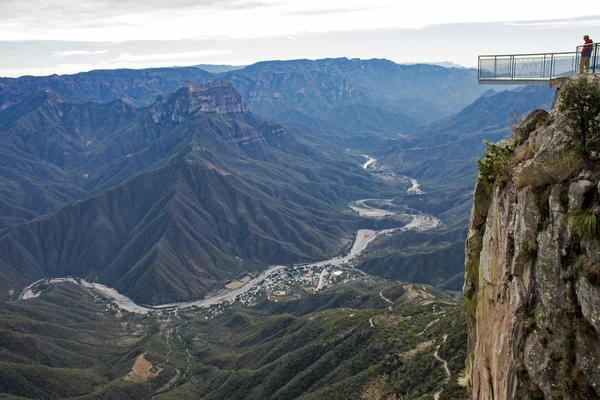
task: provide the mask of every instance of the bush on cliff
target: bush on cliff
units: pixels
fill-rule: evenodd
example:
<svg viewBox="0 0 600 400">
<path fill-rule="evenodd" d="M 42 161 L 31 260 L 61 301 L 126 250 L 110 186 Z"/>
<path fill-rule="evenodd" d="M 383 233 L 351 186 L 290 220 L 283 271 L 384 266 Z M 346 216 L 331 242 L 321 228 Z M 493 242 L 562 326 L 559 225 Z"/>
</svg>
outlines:
<svg viewBox="0 0 600 400">
<path fill-rule="evenodd" d="M 511 162 L 512 155 L 517 145 L 517 141 L 512 141 L 507 144 L 498 144 L 498 145 L 484 141 L 487 149 L 483 159 L 477 159 L 478 168 L 481 178 L 484 183 L 489 186 L 494 184 L 499 177 L 502 182 L 504 177 L 508 181 L 508 174 Z"/>
<path fill-rule="evenodd" d="M 590 80 L 587 76 L 583 75 L 567 81 L 560 90 L 561 101 L 558 109 L 566 115 L 574 132 L 576 141 L 581 145 L 582 150 L 589 152 L 596 152 L 600 151 L 600 81 L 596 80 Z"/>
</svg>

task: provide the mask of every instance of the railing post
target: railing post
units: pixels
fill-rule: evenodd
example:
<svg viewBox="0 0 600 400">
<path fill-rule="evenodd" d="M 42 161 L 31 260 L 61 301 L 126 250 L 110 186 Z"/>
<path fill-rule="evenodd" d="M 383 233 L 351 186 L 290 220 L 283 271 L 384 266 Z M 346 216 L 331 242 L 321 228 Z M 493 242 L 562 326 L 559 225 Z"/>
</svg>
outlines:
<svg viewBox="0 0 600 400">
<path fill-rule="evenodd" d="M 575 56 L 575 61 L 573 73 L 575 75 L 577 74 L 577 70 L 580 65 L 581 62 L 580 57 L 580 47 L 579 45 L 576 49 Z"/>
<path fill-rule="evenodd" d="M 540 76 L 542 78 L 544 78 L 545 74 L 545 66 L 546 54 L 544 54 L 543 61 L 541 65 L 542 65 Z"/>
<path fill-rule="evenodd" d="M 516 66 L 515 64 L 516 62 L 514 54 L 512 57 L 511 55 L 510 65 L 511 70 L 511 74 L 510 75 L 513 81 L 516 75 Z"/>
<path fill-rule="evenodd" d="M 494 56 L 494 79 L 498 78 L 497 77 L 497 56 Z"/>
</svg>

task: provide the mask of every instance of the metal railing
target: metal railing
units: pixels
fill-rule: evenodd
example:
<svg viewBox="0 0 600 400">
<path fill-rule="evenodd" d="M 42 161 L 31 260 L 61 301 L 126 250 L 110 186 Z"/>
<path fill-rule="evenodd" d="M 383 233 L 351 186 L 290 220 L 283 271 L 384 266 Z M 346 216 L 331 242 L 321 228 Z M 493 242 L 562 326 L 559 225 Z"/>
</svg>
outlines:
<svg viewBox="0 0 600 400">
<path fill-rule="evenodd" d="M 507 55 L 487 55 L 479 56 L 478 64 L 479 72 L 478 78 L 480 83 L 507 84 L 542 84 L 547 83 L 552 79 L 572 76 L 578 74 L 581 60 L 581 51 L 584 46 L 579 46 L 575 52 L 527 54 Z M 592 54 L 590 60 L 590 73 L 600 72 L 600 44 L 593 44 Z"/>
<path fill-rule="evenodd" d="M 600 72 L 600 43 L 596 43 L 589 45 L 592 49 L 590 57 L 590 61 L 589 72 L 592 73 Z M 577 56 L 576 65 L 579 66 L 581 65 L 581 57 L 582 51 L 585 46 L 586 45 L 582 45 L 577 47 Z"/>
</svg>

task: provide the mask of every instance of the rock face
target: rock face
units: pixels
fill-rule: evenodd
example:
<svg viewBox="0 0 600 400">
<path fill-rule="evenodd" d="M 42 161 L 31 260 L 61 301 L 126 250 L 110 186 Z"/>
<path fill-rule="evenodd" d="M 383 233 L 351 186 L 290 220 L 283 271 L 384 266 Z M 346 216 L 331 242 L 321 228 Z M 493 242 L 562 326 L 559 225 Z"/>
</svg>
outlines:
<svg viewBox="0 0 600 400">
<path fill-rule="evenodd" d="M 221 80 L 216 80 L 204 85 L 196 85 L 190 82 L 186 82 L 182 88 L 172 95 L 159 95 L 156 102 L 152 107 L 150 111 L 152 119 L 157 124 L 161 122 L 166 118 L 175 122 L 182 122 L 187 118 L 192 117 L 200 113 L 215 113 L 219 114 L 244 113 L 249 111 L 248 107 L 242 98 L 240 94 L 236 92 L 232 84 Z"/>
<path fill-rule="evenodd" d="M 600 398 L 600 282 L 600 242 L 598 237 L 582 236 L 573 224 L 573 212 L 591 209 L 599 204 L 600 162 L 581 155 L 570 140 L 569 128 L 564 116 L 555 108 L 549 114 L 541 110 L 533 111 L 514 132 L 518 143 L 504 175 L 498 178 L 494 184 L 485 184 L 481 178 L 477 183 L 466 248 L 466 280 L 463 288 L 469 322 L 469 355 L 467 361 L 465 382 L 472 388 L 472 399 L 587 399 Z"/>
</svg>

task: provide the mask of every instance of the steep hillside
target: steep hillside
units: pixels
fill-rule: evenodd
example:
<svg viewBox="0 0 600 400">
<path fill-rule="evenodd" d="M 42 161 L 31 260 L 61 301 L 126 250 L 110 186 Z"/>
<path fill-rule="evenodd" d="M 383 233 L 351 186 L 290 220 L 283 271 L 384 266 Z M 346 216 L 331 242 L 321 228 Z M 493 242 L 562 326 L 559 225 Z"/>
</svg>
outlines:
<svg viewBox="0 0 600 400">
<path fill-rule="evenodd" d="M 356 282 L 344 284 L 315 293 L 311 290 L 298 292 L 291 298 L 262 296 L 255 306 L 222 305 L 208 309 L 192 309 L 143 315 L 128 313 L 106 305 L 97 294 L 85 292 L 73 284 L 51 285 L 39 298 L 2 304 L 0 315 L 0 333 L 11 341 L 3 341 L 0 348 L 4 356 L 0 379 L 0 396 L 43 399 L 58 398 L 111 399 L 147 399 L 153 397 L 159 399 L 357 399 L 400 398 L 411 392 L 411 398 L 426 399 L 436 394 L 445 399 L 466 399 L 466 392 L 456 384 L 455 378 L 463 367 L 466 347 L 466 323 L 460 303 L 429 287 L 405 284 L 374 283 L 368 277 Z"/>
<path fill-rule="evenodd" d="M 526 114 L 534 108 L 550 109 L 555 90 L 547 86 L 528 86 L 510 91 L 506 90 L 498 93 L 492 91 L 488 92 L 468 106 L 463 109 L 456 115 L 438 121 L 414 134 L 416 136 L 454 135 L 461 136 L 482 132 L 492 133 L 495 131 L 505 129 L 508 121 Z"/>
<path fill-rule="evenodd" d="M 465 383 L 472 386 L 472 399 L 595 399 L 600 398 L 600 378 L 597 367 L 600 359 L 599 327 L 597 314 L 600 295 L 598 280 L 600 261 L 600 221 L 598 217 L 600 168 L 597 157 L 590 153 L 595 137 L 589 135 L 586 150 L 578 132 L 581 127 L 580 120 L 575 126 L 561 104 L 588 104 L 586 110 L 595 110 L 595 119 L 600 113 L 600 85 L 584 84 L 585 78 L 580 78 L 575 88 L 564 85 L 559 91 L 559 105 L 549 113 L 536 109 L 515 131 L 515 139 L 490 148 L 480 167 L 481 174 L 477 183 L 466 248 L 466 277 L 464 292 L 469 324 L 469 351 Z M 572 97 L 578 97 L 581 103 L 572 103 Z M 564 100 L 570 91 L 571 100 Z"/>
<path fill-rule="evenodd" d="M 62 285 L 51 290 L 41 298 L 25 302 L 0 302 L 0 397 L 42 399 L 71 398 L 88 394 L 114 380 L 127 374 L 136 357 L 142 353 L 147 334 L 151 332 L 151 327 L 133 319 L 125 323 L 107 311 L 104 302 L 95 301 L 94 297 L 73 285 Z M 162 384 L 158 381 L 154 385 L 125 382 L 121 390 L 121 398 L 125 398 L 128 391 L 140 393 L 139 398 L 147 397 Z M 168 378 L 174 374 L 173 368 L 167 368 L 161 378 Z"/>
</svg>

